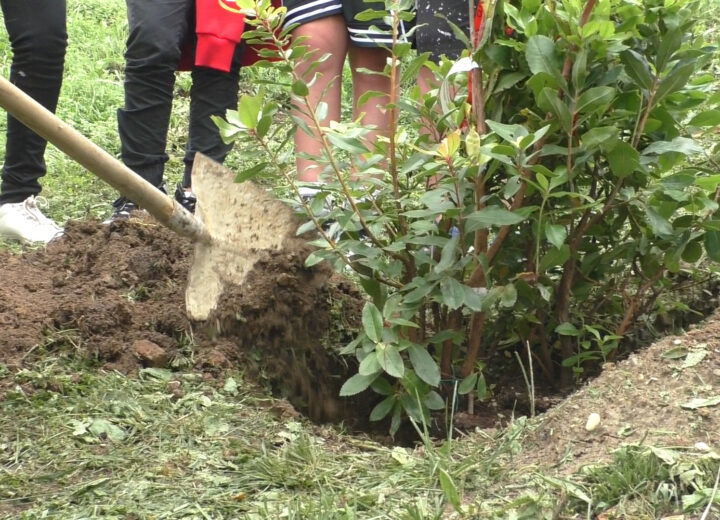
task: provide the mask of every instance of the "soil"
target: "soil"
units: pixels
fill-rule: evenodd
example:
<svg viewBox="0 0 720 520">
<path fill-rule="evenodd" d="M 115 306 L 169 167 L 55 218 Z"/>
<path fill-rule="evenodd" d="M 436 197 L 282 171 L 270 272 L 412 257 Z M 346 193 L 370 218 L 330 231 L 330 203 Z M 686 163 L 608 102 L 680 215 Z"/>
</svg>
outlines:
<svg viewBox="0 0 720 520">
<path fill-rule="evenodd" d="M 3 283 L 0 288 L 0 363 L 12 369 L 32 366 L 33 360 L 54 350 L 71 348 L 84 357 L 95 360 L 102 368 L 131 374 L 146 366 L 174 365 L 188 358 L 192 344 L 195 368 L 211 374 L 233 367 L 255 374 L 288 397 L 294 405 L 319 422 L 334 421 L 357 415 L 358 402 L 339 400 L 339 388 L 353 368 L 345 366 L 330 345 L 343 345 L 355 326 L 361 303 L 360 295 L 347 282 L 335 277 L 328 283 L 318 283 L 318 268 L 309 269 L 303 266 L 307 251 L 287 249 L 264 257 L 242 287 L 229 287 L 217 313 L 206 323 L 191 323 L 184 312 L 184 291 L 192 254 L 190 242 L 148 220 L 135 220 L 104 225 L 97 222 L 70 222 L 63 237 L 43 249 L 16 255 L 0 251 L 0 262 L 3 266 Z"/>
<path fill-rule="evenodd" d="M 608 461 L 613 450 L 624 444 L 640 443 L 645 445 L 686 448 L 693 450 L 720 449 L 720 311 L 682 336 L 669 336 L 617 363 L 606 364 L 598 377 L 538 418 L 538 425 L 529 437 L 523 453 L 515 462 L 519 467 L 530 465 L 557 468 L 560 473 L 569 474 L 586 464 Z M 594 413 L 600 416 L 599 426 L 591 431 L 587 429 L 589 416 Z"/>
</svg>

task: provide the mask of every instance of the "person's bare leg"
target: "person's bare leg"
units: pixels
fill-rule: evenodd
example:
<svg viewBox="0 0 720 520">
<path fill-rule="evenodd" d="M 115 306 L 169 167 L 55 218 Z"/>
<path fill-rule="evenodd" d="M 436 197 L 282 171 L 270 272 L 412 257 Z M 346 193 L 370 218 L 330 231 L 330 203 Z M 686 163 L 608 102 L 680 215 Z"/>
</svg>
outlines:
<svg viewBox="0 0 720 520">
<path fill-rule="evenodd" d="M 301 25 L 293 31 L 293 37 L 306 37 L 304 45 L 315 51 L 303 62 L 298 65 L 297 72 L 309 84 L 317 73 L 316 81 L 310 85 L 308 99 L 311 106 L 295 108 L 294 114 L 307 121 L 311 129 L 315 130 L 309 117 L 305 114 L 310 110 L 315 110 L 320 100 L 328 104 L 327 118 L 320 123 L 325 126 L 331 121 L 339 121 L 341 110 L 341 79 L 343 66 L 347 52 L 348 40 L 346 24 L 343 16 L 337 15 L 320 19 Z M 322 153 L 322 144 L 316 132 L 311 135 L 299 128 L 295 135 L 295 148 L 298 179 L 304 182 L 318 182 L 321 169 L 316 161 L 300 156 L 304 153 L 318 158 Z M 321 57 L 330 52 L 330 57 L 315 67 L 311 67 Z"/>
<path fill-rule="evenodd" d="M 390 53 L 384 48 L 367 48 L 351 46 L 349 50 L 350 65 L 353 77 L 353 109 L 354 119 L 362 115 L 361 124 L 370 125 L 377 127 L 368 137 L 371 145 L 379 135 L 387 135 L 391 125 L 391 114 L 385 107 L 390 101 L 391 82 L 389 77 L 381 75 L 365 73 L 357 69 L 366 69 L 374 71 L 383 71 Z M 384 92 L 385 96 L 372 97 L 360 106 L 358 102 L 360 97 L 368 91 Z"/>
</svg>

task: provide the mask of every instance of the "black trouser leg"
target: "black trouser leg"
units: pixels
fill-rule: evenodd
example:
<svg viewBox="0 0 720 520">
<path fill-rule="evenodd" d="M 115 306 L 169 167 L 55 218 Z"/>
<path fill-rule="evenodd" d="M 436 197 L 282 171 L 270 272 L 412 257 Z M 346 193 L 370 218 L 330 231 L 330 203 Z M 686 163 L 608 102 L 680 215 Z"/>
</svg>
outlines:
<svg viewBox="0 0 720 520">
<path fill-rule="evenodd" d="M 210 117 L 214 115 L 224 117 L 227 109 L 237 109 L 240 60 L 244 45 L 240 44 L 236 49 L 231 70 L 227 73 L 209 68 L 199 67 L 192 71 L 192 81 L 188 146 L 184 157 L 185 167 L 183 178 L 183 186 L 187 187 L 191 186 L 191 173 L 195 152 L 200 152 L 219 162 L 223 162 L 233 145 L 224 143 L 220 137 L 219 130 Z"/>
<path fill-rule="evenodd" d="M 166 151 L 167 135 L 171 111 L 175 73 L 180 59 L 182 47 L 188 36 L 194 9 L 194 0 L 127 0 L 129 31 L 126 53 L 125 88 L 125 106 L 118 110 L 118 126 L 121 143 L 121 157 L 124 163 L 155 186 L 162 185 L 164 165 L 168 158 Z"/>
<path fill-rule="evenodd" d="M 158 187 L 163 182 L 164 165 L 168 159 L 166 149 L 175 74 L 184 44 L 194 37 L 194 0 L 127 0 L 130 35 L 126 50 L 125 106 L 118 111 L 118 123 L 121 142 L 121 157 L 127 166 Z M 206 68 L 198 68 L 192 71 L 192 80 L 189 137 L 185 160 L 186 166 L 185 182 L 188 186 L 194 152 L 199 151 L 217 160 L 223 160 L 230 148 L 222 142 L 210 115 L 224 115 L 226 108 L 236 108 L 240 49 L 237 50 L 232 72 L 226 73 Z"/>
<path fill-rule="evenodd" d="M 13 53 L 10 81 L 49 110 L 55 111 L 61 87 L 67 41 L 65 0 L 0 0 L 2 10 Z M 40 193 L 41 187 L 38 181 L 46 172 L 44 157 L 46 141 L 8 114 L 6 150 L 0 190 L 0 203 L 17 203 Z"/>
</svg>

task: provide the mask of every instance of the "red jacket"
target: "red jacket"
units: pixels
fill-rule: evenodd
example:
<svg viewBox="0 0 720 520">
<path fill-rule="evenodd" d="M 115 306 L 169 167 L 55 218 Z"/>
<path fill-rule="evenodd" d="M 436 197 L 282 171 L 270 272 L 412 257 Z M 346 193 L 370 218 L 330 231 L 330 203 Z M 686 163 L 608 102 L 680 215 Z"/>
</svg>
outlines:
<svg viewBox="0 0 720 520">
<path fill-rule="evenodd" d="M 194 66 L 201 66 L 229 72 L 236 47 L 241 40 L 245 25 L 245 18 L 235 0 L 196 0 L 196 25 L 195 29 L 197 40 L 194 50 L 192 46 L 184 48 L 179 70 L 190 70 Z M 250 65 L 260 59 L 257 53 L 257 49 L 252 46 L 248 46 L 242 57 L 242 65 Z M 279 8 L 281 0 L 273 0 L 273 5 Z"/>
</svg>

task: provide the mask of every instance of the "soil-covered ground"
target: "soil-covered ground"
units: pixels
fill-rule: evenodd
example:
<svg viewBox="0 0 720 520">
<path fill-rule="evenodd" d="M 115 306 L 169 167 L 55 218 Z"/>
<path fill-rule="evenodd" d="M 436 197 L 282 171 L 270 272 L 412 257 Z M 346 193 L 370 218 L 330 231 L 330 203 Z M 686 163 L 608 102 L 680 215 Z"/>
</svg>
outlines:
<svg viewBox="0 0 720 520">
<path fill-rule="evenodd" d="M 701 450 L 720 449 L 720 313 L 716 313 L 707 320 L 681 336 L 667 337 L 617 363 L 606 364 L 602 373 L 588 384 L 542 416 L 538 427 L 528 439 L 527 449 L 519 462 L 547 466 L 562 466 L 562 473 L 571 473 L 586 464 L 607 460 L 611 452 L 622 444 L 637 443 L 652 446 L 674 446 Z M 595 428 L 588 422 L 591 414 L 599 415 L 599 422 Z"/>
<path fill-rule="evenodd" d="M 94 359 L 102 368 L 131 374 L 143 367 L 170 367 L 188 363 L 210 375 L 231 367 L 266 376 L 266 380 L 317 421 L 329 421 L 357 414 L 337 397 L 346 370 L 331 347 L 346 342 L 360 299 L 352 286 L 336 278 L 325 284 L 314 283 L 318 270 L 304 268 L 305 251 L 288 249 L 265 255 L 242 287 L 228 287 L 219 311 L 208 323 L 193 323 L 185 316 L 184 292 L 193 249 L 188 241 L 146 219 L 104 225 L 97 222 L 69 222 L 64 237 L 45 248 L 21 254 L 0 253 L 4 281 L 0 286 L 0 362 L 12 369 L 30 365 L 35 358 L 54 348 L 76 348 L 81 355 Z"/>
</svg>

